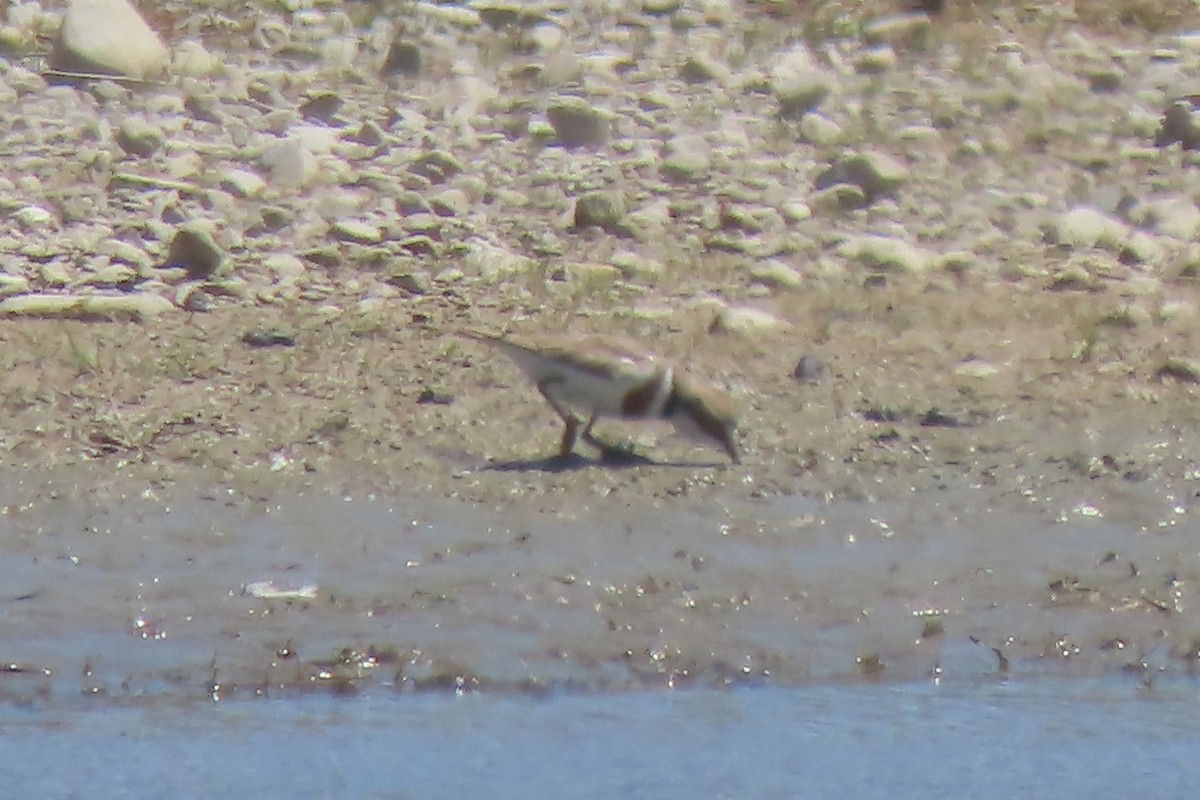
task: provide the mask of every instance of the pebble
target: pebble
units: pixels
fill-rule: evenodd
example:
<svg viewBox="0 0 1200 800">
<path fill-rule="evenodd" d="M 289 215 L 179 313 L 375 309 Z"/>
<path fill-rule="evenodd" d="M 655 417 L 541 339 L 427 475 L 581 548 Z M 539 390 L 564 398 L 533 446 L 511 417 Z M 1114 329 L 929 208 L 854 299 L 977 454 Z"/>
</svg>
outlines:
<svg viewBox="0 0 1200 800">
<path fill-rule="evenodd" d="M 50 56 L 51 67 L 59 70 L 117 75 L 140 79 L 149 79 L 156 76 L 165 68 L 168 58 L 167 48 L 127 0 L 70 0 Z"/>
<path fill-rule="evenodd" d="M 786 330 L 791 327 L 789 323 L 776 315 L 761 309 L 745 306 L 728 306 L 721 309 L 712 326 L 715 330 L 747 335 L 753 334 L 778 332 Z"/>
<path fill-rule="evenodd" d="M 70 318 L 75 319 L 120 319 L 124 318 L 145 319 L 162 314 L 173 309 L 175 304 L 158 294 L 142 293 L 115 295 L 26 294 L 0 300 L 0 314 L 18 316 Z"/>
<path fill-rule="evenodd" d="M 771 72 L 770 87 L 778 102 L 780 116 L 785 119 L 798 120 L 821 104 L 833 90 L 833 80 L 813 59 L 806 46 L 800 45 L 783 54 L 773 67 Z"/>
<path fill-rule="evenodd" d="M 1129 235 L 1128 226 L 1118 219 L 1111 217 L 1092 207 L 1080 206 L 1061 214 L 1047 223 L 1044 230 L 1047 241 L 1064 247 L 1083 248 L 1098 246 L 1116 250 L 1123 246 Z"/>
<path fill-rule="evenodd" d="M 802 287 L 803 281 L 803 276 L 791 266 L 778 259 L 770 259 L 757 262 L 750 267 L 750 274 L 752 281 L 774 288 L 794 289 Z"/>
<path fill-rule="evenodd" d="M 123 121 L 116 134 L 116 139 L 119 146 L 127 153 L 138 156 L 147 157 L 154 155 L 162 148 L 165 142 L 165 136 L 162 130 L 158 127 L 149 123 L 142 119 L 133 118 Z"/>
<path fill-rule="evenodd" d="M 632 251 L 622 251 L 613 254 L 608 261 L 620 271 L 623 277 L 646 283 L 652 283 L 660 279 L 665 271 L 665 266 L 661 261 Z"/>
<path fill-rule="evenodd" d="M 15 213 L 14 217 L 21 226 L 25 228 L 39 228 L 49 226 L 54 220 L 53 215 L 47 209 L 34 205 L 30 205 L 19 208 Z"/>
<path fill-rule="evenodd" d="M 244 169 L 231 169 L 224 172 L 220 180 L 220 185 L 227 189 L 240 198 L 246 199 L 259 197 L 266 187 L 265 181 L 255 172 Z"/>
<path fill-rule="evenodd" d="M 383 233 L 378 226 L 362 219 L 343 219 L 334 222 L 330 229 L 332 238 L 339 241 L 352 242 L 362 244 L 376 244 L 383 241 Z"/>
<path fill-rule="evenodd" d="M 891 237 L 875 235 L 864 235 L 849 238 L 837 248 L 839 255 L 872 270 L 898 271 L 903 273 L 918 274 L 925 272 L 933 261 L 933 255 L 905 241 Z"/>
<path fill-rule="evenodd" d="M 573 222 L 575 229 L 597 227 L 612 232 L 616 232 L 626 212 L 625 201 L 619 193 L 610 191 L 592 191 L 584 194 L 577 198 L 574 209 Z"/>
<path fill-rule="evenodd" d="M 874 202 L 880 198 L 894 195 L 909 178 L 910 173 L 906 166 L 888 155 L 876 152 L 865 152 L 841 159 L 829 167 L 816 178 L 816 189 L 822 190 L 837 184 L 851 184 L 861 188 L 868 202 Z"/>
<path fill-rule="evenodd" d="M 554 132 L 560 143 L 567 147 L 600 147 L 610 139 L 611 117 L 607 112 L 594 107 L 581 97 L 558 97 L 551 102 L 547 110 L 547 115 Z"/>
<path fill-rule="evenodd" d="M 666 144 L 662 167 L 664 175 L 671 180 L 681 182 L 691 181 L 703 178 L 711 166 L 711 149 L 704 136 L 695 134 L 672 137 Z"/>
<path fill-rule="evenodd" d="M 868 75 L 877 75 L 892 71 L 896 66 L 898 60 L 895 52 L 889 45 L 866 50 L 857 56 L 854 63 L 855 69 L 858 73 Z"/>
<path fill-rule="evenodd" d="M 30 290 L 30 281 L 23 276 L 0 273 L 0 297 L 6 297 L 14 295 L 27 294 Z"/>
<path fill-rule="evenodd" d="M 225 264 L 225 255 L 212 236 L 210 224 L 205 222 L 193 222 L 180 227 L 175 233 L 170 243 L 166 266 L 183 268 L 190 279 L 208 279 L 219 273 Z"/>
<path fill-rule="evenodd" d="M 818 146 L 823 146 L 835 144 L 844 140 L 845 136 L 843 129 L 835 122 L 816 112 L 808 112 L 799 121 L 799 132 L 805 141 Z"/>
<path fill-rule="evenodd" d="M 877 45 L 886 43 L 898 46 L 924 47 L 928 44 L 932 26 L 930 17 L 922 11 L 908 13 L 879 16 L 862 25 L 862 37 L 869 44 Z"/>
</svg>

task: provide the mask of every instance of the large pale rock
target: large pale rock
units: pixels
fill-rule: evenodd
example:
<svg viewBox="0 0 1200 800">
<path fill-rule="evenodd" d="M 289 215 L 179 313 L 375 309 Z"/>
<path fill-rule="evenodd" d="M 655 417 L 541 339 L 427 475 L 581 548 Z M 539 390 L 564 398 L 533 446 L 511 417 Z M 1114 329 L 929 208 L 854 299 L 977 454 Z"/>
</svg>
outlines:
<svg viewBox="0 0 1200 800">
<path fill-rule="evenodd" d="M 167 65 L 168 51 L 157 35 L 142 19 L 134 7 L 126 0 L 70 0 L 51 57 L 51 64 L 54 68 L 68 71 L 91 72 L 145 79 L 155 77 Z"/>
<path fill-rule="evenodd" d="M 1046 241 L 1066 247 L 1086 248 L 1098 246 L 1115 250 L 1119 249 L 1129 237 L 1129 229 L 1123 222 L 1107 215 L 1097 209 L 1086 206 L 1078 206 L 1048 221 L 1042 228 Z"/>
</svg>

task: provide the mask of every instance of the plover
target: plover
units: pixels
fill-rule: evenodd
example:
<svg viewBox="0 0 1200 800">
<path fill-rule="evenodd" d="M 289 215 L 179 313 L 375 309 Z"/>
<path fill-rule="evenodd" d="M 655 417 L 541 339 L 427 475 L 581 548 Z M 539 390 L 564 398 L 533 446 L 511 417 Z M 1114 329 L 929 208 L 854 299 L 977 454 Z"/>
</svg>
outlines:
<svg viewBox="0 0 1200 800">
<path fill-rule="evenodd" d="M 601 417 L 637 420 L 660 419 L 671 422 L 679 432 L 704 443 L 720 445 L 736 464 L 740 461 L 734 435 L 737 421 L 730 398 L 689 372 L 620 339 L 601 336 L 550 335 L 535 337 L 506 337 L 464 329 L 463 334 L 492 345 L 505 352 L 531 380 L 565 424 L 559 457 L 569 457 L 580 439 L 608 453 L 618 448 L 594 438 L 592 428 Z"/>
</svg>

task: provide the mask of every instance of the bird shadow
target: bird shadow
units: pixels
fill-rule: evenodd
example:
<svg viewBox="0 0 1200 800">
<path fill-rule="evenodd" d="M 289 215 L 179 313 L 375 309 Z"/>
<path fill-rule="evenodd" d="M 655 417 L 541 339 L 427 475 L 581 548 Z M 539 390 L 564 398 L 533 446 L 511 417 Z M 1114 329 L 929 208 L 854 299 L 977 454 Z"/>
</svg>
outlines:
<svg viewBox="0 0 1200 800">
<path fill-rule="evenodd" d="M 513 472 L 534 472 L 563 473 L 595 468 L 606 469 L 626 469 L 645 466 L 680 468 L 700 468 L 726 466 L 718 462 L 686 462 L 657 460 L 621 448 L 615 447 L 603 451 L 598 458 L 590 458 L 574 453 L 565 456 L 561 455 L 532 459 L 516 460 L 492 463 L 481 468 L 482 471 Z"/>
</svg>

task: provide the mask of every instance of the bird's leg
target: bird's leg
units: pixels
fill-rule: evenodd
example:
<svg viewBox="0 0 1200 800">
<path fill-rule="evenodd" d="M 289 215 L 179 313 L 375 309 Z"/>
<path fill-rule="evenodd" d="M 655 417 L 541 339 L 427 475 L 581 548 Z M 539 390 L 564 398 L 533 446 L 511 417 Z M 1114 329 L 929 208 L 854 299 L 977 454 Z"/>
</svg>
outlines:
<svg viewBox="0 0 1200 800">
<path fill-rule="evenodd" d="M 560 417 L 564 424 L 564 431 L 560 446 L 559 458 L 567 458 L 571 456 L 580 436 L 579 428 L 581 421 L 578 416 L 560 404 L 549 391 L 552 386 L 560 381 L 547 380 L 536 385 L 539 391 L 548 403 Z M 590 433 L 586 434 L 590 437 Z"/>
<path fill-rule="evenodd" d="M 615 444 L 609 443 L 599 439 L 592 434 L 592 428 L 598 419 L 598 415 L 593 415 L 587 423 L 582 432 L 581 437 L 585 442 L 601 450 L 603 457 L 622 459 L 636 456 L 635 445 L 632 440 L 624 440 Z"/>
</svg>

